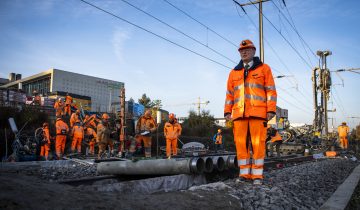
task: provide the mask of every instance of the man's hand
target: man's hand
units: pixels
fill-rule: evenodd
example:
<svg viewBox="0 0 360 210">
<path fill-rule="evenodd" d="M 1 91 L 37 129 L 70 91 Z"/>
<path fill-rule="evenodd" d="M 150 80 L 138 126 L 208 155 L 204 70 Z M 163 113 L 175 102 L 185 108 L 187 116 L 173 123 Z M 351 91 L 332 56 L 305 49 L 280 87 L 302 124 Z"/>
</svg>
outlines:
<svg viewBox="0 0 360 210">
<path fill-rule="evenodd" d="M 231 114 L 227 114 L 225 117 L 226 122 L 227 121 L 230 121 L 231 119 Z"/>
<path fill-rule="evenodd" d="M 274 113 L 269 113 L 271 112 L 267 113 L 267 121 L 271 120 L 275 115 Z"/>
</svg>

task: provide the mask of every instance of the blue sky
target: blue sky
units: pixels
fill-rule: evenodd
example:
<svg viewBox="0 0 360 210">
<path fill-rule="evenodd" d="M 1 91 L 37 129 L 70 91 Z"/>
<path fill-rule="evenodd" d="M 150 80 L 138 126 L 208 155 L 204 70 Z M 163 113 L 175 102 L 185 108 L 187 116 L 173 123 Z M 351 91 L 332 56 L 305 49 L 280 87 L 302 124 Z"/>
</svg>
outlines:
<svg viewBox="0 0 360 210">
<path fill-rule="evenodd" d="M 226 59 L 121 1 L 99 0 L 86 0 L 94 4 L 183 46 L 212 59 L 231 68 L 226 68 L 187 51 L 133 26 L 100 11 L 78 0 L 33 0 L 0 0 L 0 77 L 7 77 L 10 72 L 22 73 L 24 77 L 49 69 L 55 68 L 125 82 L 127 98 L 139 99 L 144 92 L 152 99 L 161 99 L 166 110 L 185 117 L 190 109 L 197 110 L 194 104 L 200 96 L 202 101 L 211 101 L 204 108 L 216 117 L 222 117 L 226 83 L 229 71 L 240 59 L 236 47 L 220 38 L 209 30 L 178 11 L 162 0 L 134 0 L 128 1 L 222 54 L 229 59 Z M 288 75 L 292 76 L 276 80 L 279 98 L 278 105 L 289 110 L 289 121 L 296 123 L 312 123 L 313 102 L 311 84 L 311 69 L 318 64 L 318 58 L 313 55 L 318 50 L 331 50 L 334 54 L 328 58 L 328 66 L 330 70 L 360 67 L 360 2 L 356 0 L 349 0 L 345 3 L 340 0 L 286 0 L 287 8 L 299 32 L 311 49 L 303 48 L 296 34 L 277 8 L 289 18 L 286 8 L 281 5 L 282 0 L 274 0 L 263 4 L 264 14 L 282 34 L 299 52 L 310 66 L 303 61 L 264 17 L 265 55 L 265 62 L 272 67 L 274 75 Z M 167 0 L 237 45 L 243 39 L 250 38 L 258 46 L 258 30 L 239 7 L 237 11 L 232 0 Z M 329 104 L 330 108 L 336 108 L 337 112 L 330 114 L 336 126 L 343 121 L 347 121 L 353 128 L 360 120 L 347 117 L 360 117 L 359 105 L 360 101 L 359 87 L 360 75 L 348 71 L 333 75 L 333 84 L 342 84 L 340 77 L 344 80 L 344 85 L 335 85 Z M 245 7 L 250 18 L 258 24 L 257 10 L 253 5 Z M 241 0 L 242 4 L 249 0 Z"/>
</svg>

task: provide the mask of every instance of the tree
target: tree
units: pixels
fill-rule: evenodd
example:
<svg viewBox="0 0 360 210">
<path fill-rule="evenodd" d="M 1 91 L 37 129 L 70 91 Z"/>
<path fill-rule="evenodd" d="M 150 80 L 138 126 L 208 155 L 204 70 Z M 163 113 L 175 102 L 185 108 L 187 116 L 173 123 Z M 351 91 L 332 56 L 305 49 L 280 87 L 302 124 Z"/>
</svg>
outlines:
<svg viewBox="0 0 360 210">
<path fill-rule="evenodd" d="M 145 108 L 151 108 L 151 101 L 149 97 L 147 97 L 145 93 L 144 93 L 140 99 L 138 99 L 139 104 L 143 105 Z"/>
</svg>

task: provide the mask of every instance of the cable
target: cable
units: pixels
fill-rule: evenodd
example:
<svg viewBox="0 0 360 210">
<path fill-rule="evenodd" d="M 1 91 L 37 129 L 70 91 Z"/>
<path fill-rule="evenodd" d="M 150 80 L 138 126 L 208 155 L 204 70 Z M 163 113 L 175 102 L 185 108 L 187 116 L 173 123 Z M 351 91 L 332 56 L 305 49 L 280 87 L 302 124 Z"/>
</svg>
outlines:
<svg viewBox="0 0 360 210">
<path fill-rule="evenodd" d="M 140 11 L 156 20 L 167 26 L 180 33 L 194 41 L 200 44 L 205 47 L 209 48 L 212 51 L 224 58 L 234 63 L 235 64 L 239 63 L 235 61 L 234 61 L 217 51 L 205 44 L 204 44 L 200 41 L 189 35 L 174 27 L 163 21 L 147 12 L 136 6 L 132 4 L 125 0 L 120 0 L 127 4 Z"/>
<path fill-rule="evenodd" d="M 167 0 L 162 0 L 164 1 L 176 9 L 190 18 L 198 23 L 204 27 L 208 30 L 209 30 L 221 38 L 237 48 L 238 48 L 238 45 L 234 43 L 229 40 L 212 29 L 199 21 L 184 11 L 174 5 Z"/>
<path fill-rule="evenodd" d="M 307 111 L 308 110 L 303 109 L 292 103 L 279 96 L 276 96 L 279 98 L 291 105 L 300 110 L 310 115 L 312 115 L 314 114 Z"/>
<path fill-rule="evenodd" d="M 157 37 L 166 41 L 179 47 L 188 51 L 201 57 L 219 65 L 224 67 L 228 69 L 231 69 L 231 67 L 229 67 L 223 64 L 205 56 L 190 49 L 181 45 L 166 38 L 153 32 L 138 25 L 129 21 L 114 14 L 99 7 L 84 0 L 79 0 L 99 10 L 108 14 L 125 22 L 129 24 L 147 32 Z"/>
<path fill-rule="evenodd" d="M 289 95 L 301 104 L 306 108 L 310 109 L 312 108 L 307 107 L 309 106 L 305 104 L 296 97 L 290 93 L 285 89 L 282 88 L 278 86 L 275 87 L 278 88 L 283 91 Z"/>
</svg>

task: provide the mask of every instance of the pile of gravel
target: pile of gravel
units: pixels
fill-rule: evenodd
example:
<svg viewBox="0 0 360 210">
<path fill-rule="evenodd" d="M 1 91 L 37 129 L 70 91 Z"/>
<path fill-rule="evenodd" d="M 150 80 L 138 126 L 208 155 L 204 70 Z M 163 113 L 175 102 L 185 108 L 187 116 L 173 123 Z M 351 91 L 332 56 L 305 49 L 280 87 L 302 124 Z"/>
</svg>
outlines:
<svg viewBox="0 0 360 210">
<path fill-rule="evenodd" d="M 246 183 L 238 184 L 233 181 L 225 183 L 232 188 L 230 191 L 230 195 L 239 199 L 241 205 L 240 208 L 247 209 L 318 209 L 332 194 L 337 188 L 347 177 L 358 164 L 359 162 L 341 158 L 342 159 L 328 159 L 320 161 L 307 163 L 274 171 L 266 172 L 263 185 L 259 186 L 255 186 L 250 183 Z"/>
<path fill-rule="evenodd" d="M 76 163 L 71 163 L 73 164 L 63 167 L 58 167 L 54 166 L 50 167 L 42 167 L 39 172 L 39 176 L 43 179 L 45 179 L 51 181 L 57 181 L 71 179 L 76 179 L 85 177 L 89 177 L 96 176 L 96 164 L 92 165 L 87 165 Z"/>
</svg>

